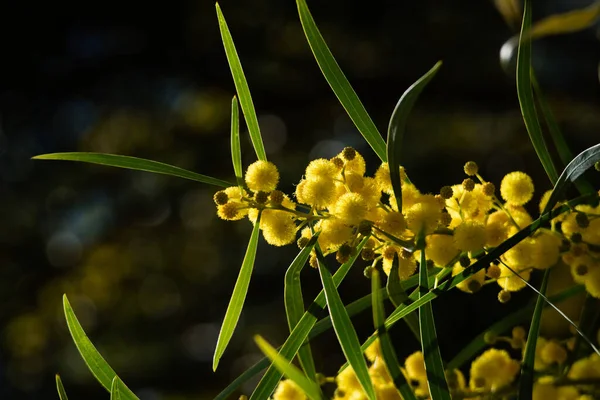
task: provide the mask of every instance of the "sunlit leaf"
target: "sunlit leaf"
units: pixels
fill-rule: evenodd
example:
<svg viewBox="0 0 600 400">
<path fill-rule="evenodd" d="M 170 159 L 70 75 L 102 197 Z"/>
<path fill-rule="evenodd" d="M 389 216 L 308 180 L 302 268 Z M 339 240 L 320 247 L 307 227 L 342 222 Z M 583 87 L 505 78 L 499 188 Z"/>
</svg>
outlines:
<svg viewBox="0 0 600 400">
<path fill-rule="evenodd" d="M 124 393 L 126 389 L 123 383 L 119 378 L 120 377 L 116 376 L 115 377 L 112 382 L 110 393 L 110 400 L 124 400 L 127 398 L 124 394 Z"/>
<path fill-rule="evenodd" d="M 219 362 L 230 340 L 237 325 L 246 297 L 249 284 L 253 269 L 258 243 L 260 219 L 260 213 L 254 226 L 239 274 L 229 303 L 227 309 L 217 342 L 213 359 L 213 370 L 216 370 Z"/>
<path fill-rule="evenodd" d="M 236 96 L 233 96 L 232 100 L 231 113 L 231 134 L 230 134 L 232 162 L 236 179 L 238 186 L 242 186 L 244 181 L 243 180 L 243 176 L 242 161 L 240 141 L 239 130 L 239 114 L 238 101 Z"/>
<path fill-rule="evenodd" d="M 410 301 L 409 297 L 400 281 L 398 269 L 399 269 L 398 263 L 399 263 L 397 256 L 395 256 L 393 261 L 391 270 L 390 270 L 387 282 L 386 289 L 388 296 L 392 304 L 396 307 L 408 304 Z M 406 316 L 404 319 L 409 328 L 419 343 L 421 340 L 418 316 L 415 312 Z"/>
<path fill-rule="evenodd" d="M 385 314 L 380 281 L 379 272 L 375 267 L 371 273 L 372 291 L 372 302 L 374 327 L 378 333 L 383 358 L 387 369 L 396 387 L 402 396 L 403 400 L 416 400 L 416 397 L 411 387 L 405 378 L 400 368 L 400 364 L 388 333 L 384 323 L 385 318 Z"/>
<path fill-rule="evenodd" d="M 54 153 L 35 156 L 33 159 L 46 160 L 55 160 L 76 161 L 142 171 L 174 176 L 208 184 L 221 187 L 227 187 L 234 186 L 232 183 L 208 176 L 199 174 L 171 165 L 159 162 L 135 157 L 101 153 L 79 152 L 67 152 L 65 153 Z"/>
<path fill-rule="evenodd" d="M 309 10 L 305 0 L 297 0 L 297 5 L 300 19 L 306 38 L 318 64 L 324 76 L 342 105 L 357 128 L 371 147 L 382 161 L 386 161 L 386 145 L 381 135 L 355 92 L 336 61 L 321 34 Z"/>
<path fill-rule="evenodd" d="M 228 28 L 226 21 L 218 3 L 216 3 L 216 8 L 222 40 L 236 89 L 239 100 L 256 154 L 259 160 L 265 160 L 267 159 L 254 106 L 247 81 L 243 71 L 239 57 L 234 44 L 232 36 Z"/>
<path fill-rule="evenodd" d="M 535 23 L 529 31 L 529 36 L 534 39 L 552 35 L 557 35 L 571 33 L 583 30 L 592 27 L 597 22 L 600 17 L 600 2 L 596 1 L 585 8 L 573 10 L 565 13 L 552 15 L 541 20 Z"/>
<path fill-rule="evenodd" d="M 94 376 L 107 391 L 111 391 L 112 381 L 117 375 L 96 349 L 85 333 L 74 312 L 68 300 L 66 295 L 63 295 L 63 307 L 69 331 L 76 346 L 83 359 Z M 122 393 L 122 398 L 129 400 L 138 399 L 128 387 L 123 384 Z"/>
<path fill-rule="evenodd" d="M 386 151 L 390 174 L 390 178 L 398 208 L 398 210 L 402 210 L 402 194 L 401 187 L 400 164 L 403 137 L 406 129 L 406 123 L 415 103 L 423 89 L 435 75 L 443 63 L 439 60 L 431 69 L 408 88 L 400 98 L 393 111 L 388 127 Z"/>
<path fill-rule="evenodd" d="M 448 386 L 445 374 L 443 361 L 439 346 L 431 302 L 427 302 L 419 308 L 419 320 L 420 324 L 422 349 L 430 395 L 432 400 L 451 400 Z M 424 234 L 420 234 L 417 240 L 417 246 L 421 251 L 419 274 L 419 297 L 426 295 L 429 290 L 429 283 L 425 250 L 425 243 Z"/>
<path fill-rule="evenodd" d="M 272 347 L 269 343 L 260 336 L 258 334 L 253 338 L 261 350 L 286 377 L 294 382 L 297 386 L 301 388 L 308 397 L 313 400 L 321 400 L 322 398 L 320 389 L 318 384 L 305 376 L 303 373 L 288 360 L 280 355 L 276 349 Z"/>
<path fill-rule="evenodd" d="M 316 249 L 317 253 L 318 267 L 329 312 L 338 341 L 348 362 L 353 369 L 359 382 L 368 398 L 371 400 L 376 400 L 375 391 L 368 372 L 368 368 L 362 350 L 361 352 L 359 339 L 333 281 L 331 274 L 327 268 L 322 253 L 317 243 Z"/>
<path fill-rule="evenodd" d="M 519 102 L 525 125 L 531 141 L 539 159 L 551 182 L 554 186 L 558 178 L 558 175 L 550 154 L 546 145 L 538 118 L 534 102 L 533 93 L 530 76 L 531 72 L 531 38 L 526 36 L 531 24 L 531 0 L 525 0 L 525 5 L 517 55 L 516 83 Z"/>
<path fill-rule="evenodd" d="M 68 400 L 68 397 L 65 390 L 60 377 L 57 373 L 55 376 L 55 377 L 58 395 L 60 400 Z"/>
</svg>

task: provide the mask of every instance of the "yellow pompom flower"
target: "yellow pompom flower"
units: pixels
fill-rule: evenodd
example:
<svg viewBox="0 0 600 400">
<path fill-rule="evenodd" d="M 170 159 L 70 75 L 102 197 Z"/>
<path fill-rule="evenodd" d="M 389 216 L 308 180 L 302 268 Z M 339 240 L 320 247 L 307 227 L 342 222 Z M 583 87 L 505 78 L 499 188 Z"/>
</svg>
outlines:
<svg viewBox="0 0 600 400">
<path fill-rule="evenodd" d="M 516 275 L 509 269 L 505 265 L 501 264 L 499 266 L 501 271 L 500 278 L 497 279 L 497 282 L 500 287 L 505 290 L 511 292 L 519 291 L 527 285 L 521 278 L 527 281 L 529 280 L 531 272 L 529 269 L 519 271 L 518 269 L 512 269 L 519 273 L 520 277 Z"/>
<path fill-rule="evenodd" d="M 236 201 L 230 201 L 225 204 L 217 206 L 217 215 L 221 218 L 225 220 L 238 220 L 243 218 L 248 211 L 249 210 L 241 208 L 246 206 L 240 202 Z"/>
<path fill-rule="evenodd" d="M 375 174 L 374 178 L 377 185 L 380 190 L 385 193 L 390 195 L 394 192 L 391 184 L 389 166 L 389 165 L 386 161 L 380 165 Z"/>
<path fill-rule="evenodd" d="M 423 354 L 421 351 L 417 351 L 408 356 L 405 362 L 406 375 L 410 379 L 418 380 L 427 379 L 424 360 Z"/>
<path fill-rule="evenodd" d="M 474 252 L 483 249 L 486 241 L 486 233 L 485 228 L 482 224 L 475 222 L 467 221 L 457 226 L 454 231 L 454 242 L 457 248 L 464 251 Z"/>
<path fill-rule="evenodd" d="M 342 221 L 350 225 L 358 225 L 363 220 L 364 220 L 368 210 L 366 201 L 361 194 L 349 192 L 343 195 L 337 200 L 331 211 L 334 215 Z"/>
<path fill-rule="evenodd" d="M 276 189 L 279 179 L 279 173 L 277 167 L 271 162 L 262 160 L 258 160 L 251 164 L 248 168 L 245 175 L 245 181 L 249 189 L 253 191 L 260 191 L 269 192 Z"/>
<path fill-rule="evenodd" d="M 386 383 L 388 384 L 378 385 L 375 387 L 377 400 L 404 400 L 400 394 L 393 383 Z"/>
<path fill-rule="evenodd" d="M 485 226 L 485 245 L 488 246 L 495 247 L 502 243 L 508 236 L 508 231 L 505 223 L 495 222 L 488 222 Z"/>
<path fill-rule="evenodd" d="M 439 224 L 441 217 L 441 208 L 439 203 L 433 195 L 422 195 L 418 197 L 418 202 L 410 207 L 406 212 L 406 218 L 407 226 L 415 235 L 422 231 L 426 234 L 433 232 Z"/>
<path fill-rule="evenodd" d="M 364 159 L 362 155 L 355 151 L 354 159 L 350 160 L 344 159 L 345 170 L 348 171 L 354 172 L 360 175 L 364 175 L 366 171 L 366 164 Z M 337 156 L 343 158 L 342 153 Z"/>
<path fill-rule="evenodd" d="M 536 244 L 532 238 L 526 238 L 510 249 L 500 257 L 505 263 L 515 270 L 518 270 L 533 266 L 534 262 L 534 253 L 536 250 Z"/>
<path fill-rule="evenodd" d="M 348 366 L 336 376 L 336 382 L 339 389 L 345 392 L 362 391 L 362 387 L 352 367 Z"/>
<path fill-rule="evenodd" d="M 305 174 L 306 174 L 306 179 L 308 180 L 316 178 L 327 178 L 332 179 L 338 174 L 338 170 L 332 161 L 325 159 L 321 158 L 311 161 L 307 166 Z"/>
<path fill-rule="evenodd" d="M 477 272 L 461 282 L 457 284 L 457 288 L 462 291 L 468 293 L 474 293 L 478 291 L 482 287 L 485 280 L 485 269 L 482 269 Z M 452 269 L 452 276 L 455 276 L 462 272 L 465 268 L 461 266 L 459 262 L 456 262 Z"/>
<path fill-rule="evenodd" d="M 296 199 L 299 203 L 306 204 L 307 204 L 306 200 L 303 193 L 307 180 L 303 179 L 297 184 L 295 192 Z"/>
<path fill-rule="evenodd" d="M 562 364 L 566 361 L 567 357 L 567 352 L 565 348 L 561 344 L 555 340 L 548 340 L 546 344 L 541 348 L 540 357 L 544 363 L 549 365 L 554 364 Z"/>
<path fill-rule="evenodd" d="M 365 355 L 369 361 L 374 362 L 377 358 L 382 356 L 380 342 L 378 337 L 365 351 Z"/>
<path fill-rule="evenodd" d="M 453 236 L 450 235 L 434 234 L 426 237 L 426 256 L 439 266 L 445 266 L 458 255 L 459 251 L 455 245 Z"/>
<path fill-rule="evenodd" d="M 533 219 L 524 207 L 520 206 L 515 206 L 507 203 L 506 208 L 510 214 L 519 227 L 522 228 L 532 223 Z M 512 226 L 514 227 L 514 223 Z"/>
<path fill-rule="evenodd" d="M 352 229 L 342 221 L 336 218 L 329 218 L 321 221 L 316 229 L 321 231 L 318 239 L 318 243 L 324 251 L 333 251 L 338 249 L 343 244 L 352 238 Z"/>
<path fill-rule="evenodd" d="M 575 387 L 569 386 L 564 386 L 556 387 L 550 382 L 544 381 L 541 379 L 534 383 L 532 396 L 532 400 L 586 400 L 579 393 Z"/>
<path fill-rule="evenodd" d="M 355 191 L 359 194 L 362 195 L 367 203 L 369 209 L 373 208 L 377 206 L 380 200 L 381 196 L 381 192 L 377 186 L 375 182 L 374 178 L 369 177 L 365 177 L 363 180 L 363 184 L 361 188 Z"/>
<path fill-rule="evenodd" d="M 549 199 L 552 192 L 552 190 L 547 190 L 542 196 L 539 203 L 539 209 L 540 213 L 542 213 L 547 204 Z"/>
<path fill-rule="evenodd" d="M 507 202 L 513 205 L 524 205 L 533 197 L 534 187 L 532 179 L 526 174 L 520 171 L 515 171 L 506 175 L 501 182 L 500 193 L 503 199 Z"/>
<path fill-rule="evenodd" d="M 335 200 L 336 188 L 332 179 L 325 177 L 315 177 L 306 181 L 301 188 L 302 192 L 301 196 L 304 203 L 314 206 L 319 209 L 324 208 L 331 204 Z"/>
<path fill-rule="evenodd" d="M 276 246 L 283 246 L 291 243 L 295 240 L 296 234 L 296 226 L 293 219 L 289 213 L 281 211 L 275 211 L 266 218 L 261 218 L 260 228 L 262 229 L 263 236 L 267 243 Z"/>
<path fill-rule="evenodd" d="M 406 222 L 403 214 L 399 212 L 395 211 L 385 212 L 381 214 L 381 218 L 376 222 L 376 226 L 387 233 L 399 237 L 403 233 L 406 228 Z"/>
<path fill-rule="evenodd" d="M 588 272 L 585 276 L 584 279 L 586 291 L 591 295 L 596 298 L 600 298 L 600 269 L 597 265 L 593 268 L 588 267 Z"/>
<path fill-rule="evenodd" d="M 593 352 L 590 356 L 580 359 L 574 362 L 568 372 L 567 377 L 574 380 L 592 379 L 596 379 L 600 378 L 600 356 Z"/>
<path fill-rule="evenodd" d="M 471 363 L 469 386 L 473 389 L 482 389 L 494 391 L 511 383 L 520 369 L 520 364 L 516 361 L 512 359 L 506 351 L 492 348 L 486 351 Z"/>
<path fill-rule="evenodd" d="M 301 388 L 295 383 L 292 380 L 286 379 L 280 381 L 278 385 L 276 390 L 273 395 L 273 400 L 306 400 L 307 398 Z"/>
<path fill-rule="evenodd" d="M 534 247 L 532 264 L 535 269 L 546 269 L 556 264 L 560 257 L 560 253 L 559 248 L 561 244 L 561 239 L 553 234 L 543 232 L 534 239 Z"/>
<path fill-rule="evenodd" d="M 402 249 L 397 246 L 388 246 L 384 248 L 382 255 L 383 257 L 382 264 L 382 268 L 385 273 L 389 276 L 393 263 L 394 255 L 398 256 L 398 271 L 399 277 L 401 281 L 406 279 L 413 275 L 416 271 L 417 265 L 415 258 L 411 255 L 408 257 L 402 257 Z"/>
</svg>

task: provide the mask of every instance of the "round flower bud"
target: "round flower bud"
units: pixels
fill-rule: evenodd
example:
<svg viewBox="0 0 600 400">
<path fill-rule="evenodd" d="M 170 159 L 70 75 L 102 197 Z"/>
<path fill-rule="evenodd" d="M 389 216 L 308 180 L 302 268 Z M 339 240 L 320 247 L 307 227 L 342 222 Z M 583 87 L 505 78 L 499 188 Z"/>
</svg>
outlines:
<svg viewBox="0 0 600 400">
<path fill-rule="evenodd" d="M 370 222 L 364 220 L 360 222 L 358 226 L 358 233 L 359 233 L 364 236 L 366 236 L 370 234 L 372 230 L 372 226 Z"/>
<path fill-rule="evenodd" d="M 270 193 L 269 198 L 269 200 L 272 205 L 281 205 L 284 200 L 285 196 L 283 192 L 279 190 L 274 190 Z"/>
<path fill-rule="evenodd" d="M 475 183 L 472 178 L 468 178 L 464 180 L 463 179 L 462 185 L 465 190 L 465 191 L 470 192 L 475 188 Z"/>
<path fill-rule="evenodd" d="M 486 331 L 484 334 L 484 342 L 489 345 L 494 345 L 497 341 L 498 336 L 495 332 L 491 331 Z"/>
<path fill-rule="evenodd" d="M 246 184 L 251 191 L 261 191 L 270 192 L 275 189 L 279 181 L 279 173 L 277 168 L 273 163 L 263 160 L 259 160 L 249 165 L 245 175 Z"/>
<path fill-rule="evenodd" d="M 589 225 L 589 220 L 586 213 L 578 212 L 577 211 L 575 219 L 577 224 L 580 228 L 587 228 Z"/>
<path fill-rule="evenodd" d="M 498 294 L 498 301 L 503 304 L 507 303 L 511 298 L 511 292 L 507 290 L 501 290 Z"/>
<path fill-rule="evenodd" d="M 497 279 L 500 277 L 501 273 L 501 271 L 498 265 L 494 264 L 493 264 L 489 266 L 487 270 L 487 276 L 492 279 Z"/>
<path fill-rule="evenodd" d="M 356 156 L 356 151 L 354 148 L 350 147 L 345 147 L 342 151 L 341 155 L 345 160 L 350 161 L 354 160 Z"/>
<path fill-rule="evenodd" d="M 372 261 L 375 257 L 375 253 L 373 249 L 369 248 L 363 248 L 363 249 L 361 252 L 361 258 L 366 261 Z"/>
<path fill-rule="evenodd" d="M 213 198 L 213 199 L 217 206 L 218 205 L 223 205 L 227 203 L 229 198 L 226 192 L 222 190 L 221 190 L 217 192 L 216 192 Z"/>
<path fill-rule="evenodd" d="M 302 236 L 297 240 L 297 244 L 300 249 L 301 249 L 305 248 L 308 243 L 309 243 L 310 239 L 304 236 Z"/>
<path fill-rule="evenodd" d="M 316 254 L 312 253 L 309 260 L 309 264 L 312 268 L 317 269 L 318 267 L 318 260 Z"/>
<path fill-rule="evenodd" d="M 511 205 L 517 205 L 517 206 L 526 204 L 532 198 L 534 190 L 533 180 L 524 172 L 516 171 L 508 174 L 504 177 L 501 183 L 500 192 L 503 199 Z"/>
<path fill-rule="evenodd" d="M 339 157 L 334 157 L 330 160 L 338 170 L 343 168 L 344 164 L 344 161 Z"/>
<path fill-rule="evenodd" d="M 576 232 L 572 234 L 570 238 L 570 241 L 574 243 L 581 243 L 582 241 L 582 236 L 580 232 Z"/>
<path fill-rule="evenodd" d="M 268 201 L 269 195 L 267 192 L 259 191 L 254 194 L 254 200 L 259 204 L 264 204 Z"/>
<path fill-rule="evenodd" d="M 526 333 L 525 329 L 521 326 L 514 326 L 512 330 L 512 338 L 517 339 L 525 340 L 526 338 Z"/>
<path fill-rule="evenodd" d="M 217 213 L 219 217 L 225 220 L 239 220 L 245 216 L 239 212 L 239 208 L 243 205 L 241 203 L 232 201 L 222 205 L 218 206 Z"/>
<path fill-rule="evenodd" d="M 464 171 L 466 175 L 471 176 L 475 176 L 478 172 L 478 165 L 473 161 L 468 161 L 464 166 Z"/>
<path fill-rule="evenodd" d="M 461 267 L 465 268 L 469 266 L 471 262 L 470 258 L 466 255 L 462 255 L 459 259 L 459 263 Z"/>
<path fill-rule="evenodd" d="M 453 197 L 453 190 L 451 186 L 443 186 L 440 190 L 440 194 L 443 199 L 449 199 Z"/>
<path fill-rule="evenodd" d="M 600 161 L 597 161 L 594 165 L 594 167 L 596 171 L 600 171 Z"/>
<path fill-rule="evenodd" d="M 452 221 L 452 217 L 445 208 L 444 210 L 443 208 L 440 220 L 440 224 L 447 227 L 451 225 Z"/>
<path fill-rule="evenodd" d="M 336 254 L 336 259 L 341 265 L 349 260 L 351 255 L 352 255 L 353 249 L 351 246 L 346 243 L 344 243 L 338 250 Z"/>
<path fill-rule="evenodd" d="M 490 182 L 487 182 L 483 184 L 482 189 L 483 194 L 487 196 L 493 196 L 495 192 L 495 186 L 494 184 Z"/>
</svg>

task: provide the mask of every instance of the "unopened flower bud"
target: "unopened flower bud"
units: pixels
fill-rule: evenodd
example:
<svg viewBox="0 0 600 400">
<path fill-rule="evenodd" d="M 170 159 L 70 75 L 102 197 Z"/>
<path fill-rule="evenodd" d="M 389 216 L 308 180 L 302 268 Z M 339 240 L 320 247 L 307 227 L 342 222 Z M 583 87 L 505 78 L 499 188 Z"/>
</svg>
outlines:
<svg viewBox="0 0 600 400">
<path fill-rule="evenodd" d="M 443 186 L 440 190 L 440 195 L 445 199 L 449 199 L 453 197 L 453 190 L 451 186 Z"/>
<path fill-rule="evenodd" d="M 336 259 L 341 265 L 349 260 L 353 250 L 353 248 L 349 245 L 345 243 L 338 250 L 336 254 Z"/>
<path fill-rule="evenodd" d="M 473 161 L 468 161 L 464 166 L 464 171 L 466 175 L 471 176 L 475 176 L 478 172 L 478 165 Z"/>
<path fill-rule="evenodd" d="M 572 234 L 570 238 L 571 242 L 576 243 L 581 243 L 582 241 L 582 237 L 581 233 L 577 232 L 576 232 Z"/>
<path fill-rule="evenodd" d="M 459 261 L 460 265 L 464 268 L 468 267 L 470 265 L 471 261 L 469 257 L 465 255 L 462 255 L 459 259 Z"/>
<path fill-rule="evenodd" d="M 488 277 L 492 279 L 497 279 L 499 278 L 501 274 L 501 270 L 499 266 L 494 264 L 493 264 L 488 267 L 487 272 Z"/>
<path fill-rule="evenodd" d="M 338 169 L 340 169 L 344 166 L 344 162 L 341 158 L 337 157 L 335 157 L 330 160 Z"/>
<path fill-rule="evenodd" d="M 475 187 L 475 182 L 470 178 L 466 178 L 462 183 L 463 188 L 468 192 L 472 191 Z"/>
<path fill-rule="evenodd" d="M 279 205 L 283 202 L 284 198 L 284 193 L 279 190 L 274 190 L 270 193 L 269 198 L 271 204 L 275 205 Z"/>
<path fill-rule="evenodd" d="M 589 220 L 586 213 L 578 212 L 576 215 L 576 219 L 577 225 L 581 228 L 587 228 L 589 225 Z"/>
<path fill-rule="evenodd" d="M 358 226 L 358 233 L 359 233 L 364 236 L 366 236 L 370 234 L 372 229 L 372 227 L 371 223 L 365 220 L 364 220 L 360 222 Z"/>
<path fill-rule="evenodd" d="M 496 343 L 497 339 L 497 334 L 494 332 L 490 331 L 486 331 L 484 334 L 484 342 L 487 344 L 492 345 Z"/>
<path fill-rule="evenodd" d="M 370 261 L 374 259 L 375 257 L 375 253 L 373 249 L 369 248 L 363 248 L 363 250 L 361 252 L 361 258 L 366 261 Z"/>
<path fill-rule="evenodd" d="M 317 269 L 318 267 L 318 261 L 316 255 L 317 254 L 311 254 L 309 261 L 309 265 L 313 268 Z"/>
<path fill-rule="evenodd" d="M 483 194 L 487 196 L 493 196 L 495 192 L 495 186 L 494 184 L 490 182 L 485 182 L 487 183 L 483 184 L 482 189 Z"/>
<path fill-rule="evenodd" d="M 267 192 L 261 191 L 257 191 L 254 196 L 254 200 L 259 204 L 265 204 L 267 201 L 269 197 L 269 195 Z"/>
<path fill-rule="evenodd" d="M 228 196 L 226 192 L 221 190 L 215 193 L 213 199 L 217 206 L 218 205 L 223 205 L 227 203 L 229 199 L 228 200 Z"/>
<path fill-rule="evenodd" d="M 354 148 L 350 147 L 345 147 L 342 152 L 342 154 L 343 158 L 349 161 L 353 160 L 356 156 L 356 151 Z"/>
<path fill-rule="evenodd" d="M 300 249 L 305 248 L 308 243 L 310 240 L 310 239 L 304 236 L 302 236 L 297 240 L 297 244 Z"/>
<path fill-rule="evenodd" d="M 501 290 L 498 294 L 498 301 L 503 304 L 506 304 L 511 298 L 511 292 L 506 290 Z"/>
</svg>

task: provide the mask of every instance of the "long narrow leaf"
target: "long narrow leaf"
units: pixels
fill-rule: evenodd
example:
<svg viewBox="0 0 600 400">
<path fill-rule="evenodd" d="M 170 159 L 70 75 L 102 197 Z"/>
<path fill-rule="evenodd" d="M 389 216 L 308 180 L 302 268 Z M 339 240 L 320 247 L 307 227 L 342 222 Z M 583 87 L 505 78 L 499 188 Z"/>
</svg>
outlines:
<svg viewBox="0 0 600 400">
<path fill-rule="evenodd" d="M 419 318 L 421 333 L 422 348 L 430 395 L 432 400 L 451 400 L 450 394 L 445 375 L 444 367 L 437 336 L 431 301 L 419 307 Z M 419 297 L 426 295 L 429 290 L 427 263 L 425 252 L 424 234 L 421 234 L 418 240 L 417 247 L 421 249 L 419 280 Z"/>
<path fill-rule="evenodd" d="M 56 382 L 57 390 L 59 397 L 60 400 L 68 400 L 68 397 L 65 390 L 60 377 L 57 373 L 55 377 Z"/>
<path fill-rule="evenodd" d="M 322 398 L 320 389 L 318 384 L 308 378 L 288 360 L 280 355 L 275 348 L 274 348 L 265 340 L 261 336 L 257 335 L 254 339 L 261 350 L 286 377 L 298 385 L 311 400 L 321 400 Z"/>
<path fill-rule="evenodd" d="M 345 76 L 323 38 L 309 10 L 305 0 L 297 0 L 297 5 L 300 19 L 306 38 L 318 64 L 324 76 L 342 105 L 357 128 L 371 147 L 382 161 L 386 161 L 386 145 L 381 135 L 361 102 Z"/>
<path fill-rule="evenodd" d="M 563 171 L 557 181 L 550 196 L 543 212 L 544 213 L 553 208 L 570 183 L 573 182 L 583 174 L 587 170 L 591 168 L 596 162 L 600 161 L 600 143 L 585 150 L 576 156 L 567 166 Z"/>
<path fill-rule="evenodd" d="M 531 65 L 531 38 L 526 35 L 530 28 L 531 24 L 531 0 L 525 0 L 523 18 L 519 42 L 517 57 L 516 83 L 519 102 L 525 125 L 531 141 L 539 159 L 551 182 L 554 186 L 558 178 L 558 175 L 550 154 L 547 148 L 537 116 L 534 102 L 530 76 L 532 68 Z"/>
<path fill-rule="evenodd" d="M 110 400 L 125 400 L 126 398 L 124 394 L 125 388 L 123 382 L 116 375 L 112 382 L 110 394 Z"/>
<path fill-rule="evenodd" d="M 557 35 L 571 33 L 589 28 L 595 24 L 600 17 L 600 2 L 596 1 L 585 8 L 573 10 L 565 13 L 552 15 L 539 21 L 533 26 L 529 32 L 530 38 L 539 38 L 552 35 Z"/>
<path fill-rule="evenodd" d="M 100 354 L 88 338 L 80 324 L 65 294 L 63 297 L 63 304 L 64 312 L 69 331 L 76 346 L 83 359 L 94 376 L 103 387 L 108 391 L 110 391 L 113 379 L 117 376 L 115 372 Z M 128 400 L 139 399 L 123 383 L 123 398 Z"/>
<path fill-rule="evenodd" d="M 391 302 L 396 308 L 402 305 L 406 305 L 410 300 L 403 286 L 400 281 L 398 270 L 399 268 L 397 255 L 395 256 L 392 265 L 388 278 L 386 288 L 387 293 Z M 421 340 L 418 316 L 415 312 L 403 318 L 416 339 L 420 342 Z"/>
<path fill-rule="evenodd" d="M 382 354 L 385 364 L 394 384 L 402 396 L 403 400 L 416 400 L 416 397 L 412 389 L 402 373 L 398 359 L 390 338 L 384 323 L 385 317 L 385 313 L 382 295 L 379 273 L 378 269 L 373 269 L 371 277 L 372 287 L 372 301 L 374 328 L 378 333 Z"/>
<path fill-rule="evenodd" d="M 533 392 L 534 366 L 536 347 L 540 329 L 542 313 L 545 301 L 543 297 L 545 294 L 551 269 L 547 269 L 544 273 L 542 283 L 540 289 L 540 293 L 537 298 L 535 307 L 528 334 L 521 370 L 521 374 L 519 382 L 519 398 L 524 399 L 532 398 Z"/>
<path fill-rule="evenodd" d="M 398 208 L 398 210 L 402 211 L 402 199 L 400 169 L 400 162 L 403 138 L 406 128 L 408 117 L 421 92 L 429 82 L 435 75 L 443 63 L 439 60 L 431 69 L 408 88 L 400 98 L 393 111 L 388 127 L 386 151 L 390 174 L 390 178 Z"/>
<path fill-rule="evenodd" d="M 174 176 L 199 182 L 221 187 L 229 187 L 234 185 L 232 183 L 208 176 L 199 174 L 171 165 L 159 162 L 135 157 L 102 153 L 80 152 L 67 152 L 65 153 L 54 153 L 35 156 L 33 159 L 46 160 L 55 160 L 76 161 L 142 171 Z"/>
<path fill-rule="evenodd" d="M 237 97 L 233 96 L 232 100 L 231 113 L 231 131 L 230 135 L 231 147 L 231 152 L 232 162 L 236 179 L 238 186 L 243 186 L 243 176 L 242 161 L 240 141 L 239 130 L 239 110 Z"/>
<path fill-rule="evenodd" d="M 375 391 L 370 377 L 365 359 L 360 349 L 360 344 L 359 339 L 333 281 L 331 274 L 327 268 L 322 253 L 317 243 L 316 249 L 317 253 L 318 267 L 327 304 L 335 332 L 343 352 L 350 365 L 353 369 L 360 384 L 370 400 L 376 400 Z"/>
<path fill-rule="evenodd" d="M 265 160 L 267 159 L 254 106 L 247 81 L 242 68 L 241 63 L 234 44 L 232 36 L 228 28 L 226 21 L 218 3 L 216 3 L 216 8 L 220 30 L 225 51 L 236 89 L 239 100 L 256 154 L 259 160 Z"/>
<path fill-rule="evenodd" d="M 216 370 L 219 362 L 232 336 L 238 322 L 245 300 L 253 269 L 258 243 L 260 219 L 260 215 L 255 223 L 239 274 L 229 303 L 227 309 L 217 342 L 213 359 L 213 370 Z"/>
<path fill-rule="evenodd" d="M 288 337 L 280 349 L 280 354 L 287 359 L 292 359 L 305 341 L 325 308 L 325 295 L 323 289 L 309 307 Z M 281 377 L 281 374 L 271 365 L 251 395 L 250 400 L 261 400 L 269 397 L 272 393 Z M 369 237 L 365 237 L 359 244 L 356 249 L 355 254 L 345 263 L 341 265 L 334 275 L 333 282 L 335 287 L 339 286 L 356 260 Z"/>
<path fill-rule="evenodd" d="M 533 71 L 532 70 L 531 77 L 532 83 L 537 101 L 549 131 L 553 143 L 564 166 L 568 165 L 573 160 L 573 155 L 566 142 L 553 113 L 541 89 Z M 583 194 L 593 193 L 595 191 L 592 185 L 584 177 L 580 177 L 573 182 L 579 192 Z"/>
<path fill-rule="evenodd" d="M 300 274 L 305 265 L 316 242 L 318 236 L 315 234 L 294 260 L 286 272 L 284 282 L 284 301 L 288 325 L 291 333 L 305 312 L 300 279 Z M 305 372 L 309 378 L 314 379 L 316 375 L 316 370 L 310 346 L 308 343 L 299 349 L 298 356 L 300 362 Z"/>
</svg>

